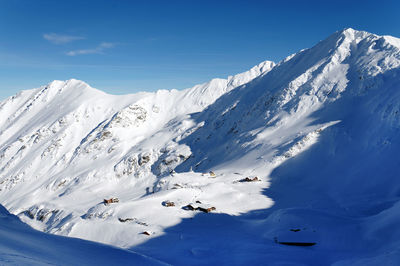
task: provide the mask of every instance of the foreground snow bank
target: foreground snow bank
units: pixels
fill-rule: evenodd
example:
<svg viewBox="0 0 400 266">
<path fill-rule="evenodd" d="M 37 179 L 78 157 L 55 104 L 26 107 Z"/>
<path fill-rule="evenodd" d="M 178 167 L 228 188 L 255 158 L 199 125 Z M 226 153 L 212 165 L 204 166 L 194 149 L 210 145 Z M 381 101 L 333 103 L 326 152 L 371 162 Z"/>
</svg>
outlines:
<svg viewBox="0 0 400 266">
<path fill-rule="evenodd" d="M 0 205 L 0 265 L 46 265 L 50 264 L 55 265 L 148 265 L 167 265 L 149 257 L 137 253 L 83 240 L 51 235 L 36 231 L 24 224 L 15 216 L 10 214 L 4 207 Z"/>
</svg>

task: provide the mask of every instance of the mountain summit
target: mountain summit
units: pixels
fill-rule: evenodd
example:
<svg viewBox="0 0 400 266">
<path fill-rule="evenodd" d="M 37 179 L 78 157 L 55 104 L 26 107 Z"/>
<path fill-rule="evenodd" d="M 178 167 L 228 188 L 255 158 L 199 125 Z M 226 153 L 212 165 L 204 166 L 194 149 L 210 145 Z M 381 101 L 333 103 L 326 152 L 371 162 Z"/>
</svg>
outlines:
<svg viewBox="0 0 400 266">
<path fill-rule="evenodd" d="M 53 82 L 47 86 L 22 92 L 0 103 L 0 203 L 26 223 L 45 232 L 88 239 L 131 249 L 172 264 L 205 263 L 249 264 L 269 261 L 276 264 L 337 265 L 374 265 L 400 261 L 400 235 L 394 229 L 399 222 L 400 186 L 397 175 L 399 162 L 396 155 L 400 145 L 400 58 L 399 39 L 350 29 L 335 33 L 311 48 L 303 50 L 277 63 L 266 61 L 246 72 L 224 79 L 218 79 L 181 91 L 174 90 L 118 96 L 109 95 L 91 88 L 86 83 L 75 80 Z M 283 246 L 278 243 L 314 243 L 312 249 L 299 249 Z M 165 248 L 165 243 L 174 243 L 174 247 Z M 229 255 L 219 246 L 231 250 Z"/>
</svg>

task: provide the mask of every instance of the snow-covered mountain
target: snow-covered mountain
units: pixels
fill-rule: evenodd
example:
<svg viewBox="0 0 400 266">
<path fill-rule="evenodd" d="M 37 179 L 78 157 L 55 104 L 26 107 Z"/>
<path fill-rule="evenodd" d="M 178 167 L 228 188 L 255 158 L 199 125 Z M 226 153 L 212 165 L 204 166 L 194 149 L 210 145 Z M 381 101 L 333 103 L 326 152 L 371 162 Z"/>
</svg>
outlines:
<svg viewBox="0 0 400 266">
<path fill-rule="evenodd" d="M 400 262 L 399 233 L 394 229 L 400 221 L 400 184 L 397 173 L 400 161 L 396 155 L 399 147 L 400 109 L 400 39 L 347 29 L 335 33 L 312 48 L 303 50 L 276 64 L 266 61 L 248 71 L 226 79 L 218 79 L 181 91 L 162 91 L 121 96 L 107 95 L 78 80 L 55 81 L 44 87 L 23 92 L 0 103 L 0 203 L 26 223 L 46 232 L 92 240 L 132 249 L 173 264 L 204 263 L 250 264 L 269 260 L 271 264 L 342 265 L 374 265 L 378 262 Z M 287 247 L 278 244 L 274 242 L 310 241 L 318 243 L 311 248 Z M 103 199 L 118 198 L 118 203 L 103 204 Z M 202 214 L 200 210 L 209 208 L 212 213 Z M 164 248 L 173 242 L 174 247 Z"/>
</svg>

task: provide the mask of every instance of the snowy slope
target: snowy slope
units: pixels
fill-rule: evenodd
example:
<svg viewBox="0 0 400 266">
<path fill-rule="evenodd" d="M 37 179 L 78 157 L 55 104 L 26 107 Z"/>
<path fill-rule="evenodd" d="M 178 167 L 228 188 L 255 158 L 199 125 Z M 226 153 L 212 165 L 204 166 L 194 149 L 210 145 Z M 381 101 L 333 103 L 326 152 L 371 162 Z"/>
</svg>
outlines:
<svg viewBox="0 0 400 266">
<path fill-rule="evenodd" d="M 292 263 L 310 265 L 377 265 L 378 260 L 387 264 L 400 262 L 399 235 L 393 230 L 400 221 L 397 209 L 400 205 L 400 183 L 396 174 L 400 163 L 396 155 L 399 148 L 400 108 L 400 40 L 393 37 L 346 29 L 335 33 L 311 48 L 290 56 L 276 65 L 267 61 L 244 73 L 225 79 L 218 79 L 181 91 L 162 91 L 122 96 L 107 95 L 80 81 L 54 82 L 42 88 L 23 92 L 0 103 L 0 201 L 6 208 L 37 229 L 52 233 L 83 238 L 132 249 L 173 264 L 206 263 L 247 264 L 268 261 L 277 265 Z M 307 241 L 318 242 L 313 248 L 286 247 L 274 243 L 275 237 L 279 241 Z M 204 208 L 215 207 L 211 214 L 185 210 L 184 206 L 190 204 Z M 101 201 L 117 196 L 120 202 L 106 205 Z M 175 206 L 165 207 L 167 201 L 174 202 Z M 167 249 L 161 248 L 173 242 L 174 246 Z"/>
<path fill-rule="evenodd" d="M 168 265 L 145 256 L 132 252 L 78 239 L 67 238 L 45 234 L 34 230 L 21 222 L 18 218 L 11 214 L 0 205 L 0 264 L 3 265 L 107 265 L 112 264 L 159 265 Z"/>
</svg>

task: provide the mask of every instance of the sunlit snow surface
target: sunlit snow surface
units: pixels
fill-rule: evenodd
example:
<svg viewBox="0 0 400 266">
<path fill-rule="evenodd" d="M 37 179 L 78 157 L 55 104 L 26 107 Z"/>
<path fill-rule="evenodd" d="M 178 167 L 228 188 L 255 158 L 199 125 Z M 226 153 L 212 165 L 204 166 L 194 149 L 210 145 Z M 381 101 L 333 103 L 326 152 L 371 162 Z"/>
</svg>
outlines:
<svg viewBox="0 0 400 266">
<path fill-rule="evenodd" d="M 347 29 L 336 33 L 312 48 L 303 50 L 277 64 L 267 61 L 244 73 L 225 79 L 218 79 L 181 91 L 162 91 L 121 96 L 112 96 L 96 90 L 78 80 L 56 81 L 44 87 L 23 92 L 0 103 L 0 203 L 23 221 L 37 229 L 56 234 L 82 238 L 130 249 L 168 263 L 185 265 L 215 263 L 223 264 L 312 265 L 397 265 L 400 261 L 400 233 L 396 228 L 400 221 L 399 209 L 400 185 L 397 174 L 400 162 L 398 158 L 400 119 L 400 60 L 399 39 Z M 275 238 L 279 242 L 315 242 L 313 247 L 289 247 L 275 243 Z M 216 208 L 209 213 L 184 209 L 187 204 Z M 118 198 L 118 203 L 104 204 L 103 199 Z M 173 202 L 174 206 L 166 207 L 166 202 Z M 240 182 L 255 178 L 256 182 Z"/>
</svg>

